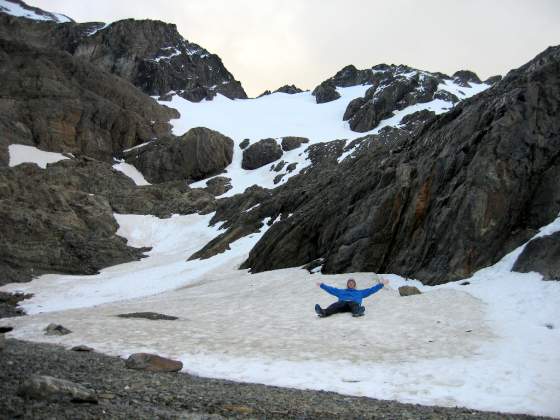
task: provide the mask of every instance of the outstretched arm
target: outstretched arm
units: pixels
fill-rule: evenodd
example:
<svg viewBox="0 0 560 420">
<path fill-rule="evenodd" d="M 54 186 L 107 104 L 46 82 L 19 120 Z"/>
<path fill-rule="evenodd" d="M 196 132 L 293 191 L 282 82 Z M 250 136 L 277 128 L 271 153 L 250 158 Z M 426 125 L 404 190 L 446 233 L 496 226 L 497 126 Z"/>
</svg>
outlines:
<svg viewBox="0 0 560 420">
<path fill-rule="evenodd" d="M 317 283 L 317 284 L 320 288 L 324 290 L 328 293 L 337 297 L 339 296 L 339 292 L 342 290 L 331 286 L 329 286 L 323 283 Z"/>
<path fill-rule="evenodd" d="M 365 298 L 377 292 L 383 288 L 383 287 L 389 283 L 388 280 L 382 279 L 382 282 L 370 288 L 362 290 L 361 292 L 362 296 L 362 298 Z"/>
</svg>

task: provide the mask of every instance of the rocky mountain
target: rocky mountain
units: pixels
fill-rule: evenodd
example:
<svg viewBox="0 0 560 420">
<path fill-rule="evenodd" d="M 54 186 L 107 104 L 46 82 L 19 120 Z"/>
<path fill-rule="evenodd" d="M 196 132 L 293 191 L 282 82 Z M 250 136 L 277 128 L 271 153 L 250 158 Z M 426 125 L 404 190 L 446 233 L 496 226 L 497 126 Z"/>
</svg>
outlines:
<svg viewBox="0 0 560 420">
<path fill-rule="evenodd" d="M 370 85 L 364 96 L 353 100 L 348 104 L 343 117 L 343 121 L 348 121 L 351 129 L 358 132 L 366 132 L 372 130 L 384 119 L 392 115 L 396 111 L 401 110 L 412 105 L 426 103 L 439 100 L 447 102 L 456 103 L 466 95 L 460 90 L 453 94 L 450 83 L 467 88 L 471 88 L 478 85 L 490 85 L 499 80 L 499 76 L 481 82 L 477 75 L 469 71 L 458 71 L 451 77 L 441 73 L 432 73 L 411 68 L 407 66 L 379 64 L 370 69 L 359 70 L 352 65 L 346 66 L 332 77 L 323 82 L 314 89 L 313 93 L 318 104 L 337 100 L 340 96 L 336 89 L 338 87 L 347 87 L 359 85 Z"/>
<path fill-rule="evenodd" d="M 271 193 L 246 192 L 243 196 L 220 201 L 214 221 L 226 220 L 227 231 L 197 255 L 206 257 L 224 248 L 228 240 L 257 230 L 263 218 L 280 219 L 271 226 L 253 249 L 243 267 L 256 272 L 317 262 L 325 273 L 365 271 L 396 273 L 421 280 L 427 284 L 435 284 L 466 277 L 482 267 L 490 265 L 535 234 L 538 228 L 554 220 L 560 211 L 560 125 L 557 117 L 560 105 L 560 46 L 548 49 L 526 65 L 512 71 L 492 88 L 459 104 L 448 113 L 428 118 L 427 122 L 398 129 L 385 130 L 380 134 L 362 138 L 356 152 L 340 164 L 335 161 L 344 149 L 331 143 L 316 146 L 325 158 Z M 254 205 L 255 201 L 261 204 L 249 214 L 236 214 L 233 209 Z"/>
<path fill-rule="evenodd" d="M 176 25 L 158 21 L 129 19 L 106 24 L 100 22 L 80 23 L 67 22 L 62 24 L 52 21 L 40 21 L 15 17 L 0 9 L 0 38 L 26 43 L 36 47 L 61 49 L 108 72 L 113 73 L 127 80 L 149 95 L 165 95 L 171 92 L 176 93 L 189 100 L 197 102 L 203 99 L 211 99 L 219 93 L 230 98 L 247 98 L 241 85 L 224 66 L 220 58 L 201 47 L 184 39 L 177 30 Z"/>
<path fill-rule="evenodd" d="M 0 12 L 11 15 L 38 21 L 50 21 L 58 23 L 74 22 L 72 19 L 65 15 L 45 11 L 39 8 L 30 6 L 20 0 L 0 0 Z"/>
</svg>

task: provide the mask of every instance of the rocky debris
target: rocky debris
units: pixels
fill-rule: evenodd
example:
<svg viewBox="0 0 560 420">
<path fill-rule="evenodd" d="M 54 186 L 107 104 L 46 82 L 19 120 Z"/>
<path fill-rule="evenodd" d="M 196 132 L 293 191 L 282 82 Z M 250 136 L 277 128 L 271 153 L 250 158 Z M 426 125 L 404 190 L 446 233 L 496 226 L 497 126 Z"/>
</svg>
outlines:
<svg viewBox="0 0 560 420">
<path fill-rule="evenodd" d="M 31 298 L 33 296 L 32 294 L 0 292 L 0 318 L 4 318 L 20 316 L 24 315 L 23 309 L 19 308 L 18 305 L 22 300 Z M 3 273 L 2 277 L 0 277 L 0 284 L 7 284 L 13 276 L 13 270 L 5 266 L 6 269 Z M 0 327 L 0 332 L 10 332 L 8 331 L 3 331 L 2 328 L 4 327 Z M 0 267 L 4 268 L 1 263 Z"/>
<path fill-rule="evenodd" d="M 283 151 L 288 151 L 293 150 L 300 147 L 303 144 L 309 143 L 309 139 L 304 137 L 299 137 L 289 136 L 287 137 L 283 137 L 281 142 L 281 146 Z"/>
<path fill-rule="evenodd" d="M 466 87 L 470 87 L 471 82 L 479 84 L 482 83 L 478 76 L 473 72 L 468 70 L 459 70 L 453 74 L 453 78 L 455 82 L 462 86 Z"/>
<path fill-rule="evenodd" d="M 182 180 L 196 181 L 219 173 L 232 162 L 234 141 L 216 131 L 201 127 L 191 129 L 181 137 L 163 139 L 149 144 L 139 149 L 134 149 L 123 154 L 126 162 L 135 166 L 150 183 L 157 183 Z"/>
<path fill-rule="evenodd" d="M 251 170 L 259 168 L 275 161 L 281 158 L 283 153 L 281 146 L 277 143 L 275 139 L 269 138 L 265 139 L 262 139 L 246 148 L 243 152 L 242 167 L 244 169 Z"/>
<path fill-rule="evenodd" d="M 544 280 L 560 280 L 560 231 L 550 235 L 537 238 L 530 241 L 526 246 L 521 254 L 517 259 L 513 267 L 513 271 L 526 273 L 529 272 L 537 272 L 543 275 Z"/>
<path fill-rule="evenodd" d="M 292 94 L 300 93 L 305 92 L 292 84 L 293 85 L 285 85 L 281 87 L 274 91 L 274 93 L 281 92 L 279 93 Z"/>
<path fill-rule="evenodd" d="M 152 312 L 137 312 L 133 313 L 129 313 L 116 315 L 121 318 L 136 318 L 152 320 L 176 320 L 179 318 L 177 317 L 163 314 Z"/>
<path fill-rule="evenodd" d="M 283 169 L 286 164 L 286 161 L 282 160 L 281 161 L 277 163 L 272 165 L 271 167 L 271 171 L 278 172 L 279 172 Z"/>
<path fill-rule="evenodd" d="M 453 103 L 454 104 L 458 102 L 459 102 L 459 98 L 457 96 L 450 92 L 445 90 L 437 90 L 434 94 L 433 99 L 438 99 Z"/>
<path fill-rule="evenodd" d="M 72 331 L 59 324 L 50 323 L 45 329 L 45 335 L 50 335 L 48 336 L 56 335 L 60 336 L 61 335 L 67 335 L 71 333 L 72 333 Z"/>
<path fill-rule="evenodd" d="M 476 411 L 464 408 L 428 406 L 344 395 L 331 392 L 293 389 L 205 378 L 184 373 L 179 375 L 162 374 L 126 369 L 121 359 L 97 353 L 80 353 L 70 352 L 59 346 L 19 341 L 11 339 L 0 357 L 0 413 L 7 418 L 91 418 L 150 419 L 163 418 L 221 419 L 239 417 L 250 408 L 255 411 L 249 417 L 273 419 L 294 418 L 344 419 L 351 418 L 370 418 L 374 412 L 377 418 L 434 418 L 443 417 L 450 420 L 483 419 L 487 420 L 510 419 L 528 419 L 530 416 Z M 37 372 L 70 379 L 95 390 L 100 404 L 73 404 L 67 401 L 50 401 L 47 405 L 42 401 L 26 400 L 15 395 L 21 380 Z"/>
<path fill-rule="evenodd" d="M 221 176 L 217 176 L 207 181 L 207 186 L 205 189 L 206 191 L 215 196 L 220 196 L 234 187 L 231 184 L 231 178 Z"/>
<path fill-rule="evenodd" d="M 26 399 L 45 400 L 54 400 L 69 399 L 73 402 L 88 403 L 97 403 L 97 399 L 95 392 L 75 382 L 44 375 L 33 375 L 22 384 L 18 390 L 18 395 Z"/>
<path fill-rule="evenodd" d="M 250 143 L 250 139 L 247 138 L 240 142 L 239 146 L 242 150 L 248 147 Z"/>
<path fill-rule="evenodd" d="M 125 366 L 130 369 L 141 370 L 153 372 L 178 372 L 184 367 L 182 362 L 162 357 L 154 354 L 144 353 L 136 353 L 131 355 L 130 355 L 126 361 Z"/>
<path fill-rule="evenodd" d="M 256 272 L 279 268 L 300 266 L 321 257 L 325 259 L 322 271 L 326 273 L 357 272 L 390 272 L 421 280 L 425 284 L 437 284 L 469 277 L 480 268 L 494 264 L 507 253 L 533 236 L 538 229 L 554 220 L 560 211 L 560 168 L 557 156 L 560 152 L 560 143 L 552 140 L 560 136 L 560 121 L 554 117 L 560 106 L 560 47 L 551 47 L 521 68 L 512 71 L 494 87 L 456 105 L 452 110 L 429 121 L 417 131 L 392 140 L 375 141 L 381 136 L 371 136 L 361 141 L 359 152 L 337 165 L 310 167 L 273 191 L 272 196 L 264 201 L 259 208 L 290 208 L 293 216 L 270 227 L 251 251 L 247 261 L 240 266 Z M 239 230 L 242 219 L 228 227 Z M 403 132 L 392 130 L 388 134 Z"/>
<path fill-rule="evenodd" d="M 399 295 L 404 297 L 405 296 L 409 296 L 421 294 L 420 290 L 418 290 L 418 288 L 414 286 L 402 286 L 398 288 Z"/>
<path fill-rule="evenodd" d="M 80 352 L 93 352 L 94 350 L 94 349 L 88 346 L 84 345 L 79 345 L 71 348 L 71 351 Z"/>
<path fill-rule="evenodd" d="M 309 146 L 307 150 L 309 159 L 314 166 L 323 165 L 338 165 L 338 159 L 343 153 L 346 142 L 346 140 L 335 140 L 330 142 L 320 143 L 316 143 Z"/>
<path fill-rule="evenodd" d="M 2 84 L 0 95 L 0 131 L 4 133 L 0 141 L 0 166 L 7 166 L 7 145 L 15 143 L 37 146 L 43 150 L 86 155 L 110 162 L 114 154 L 138 144 L 170 133 L 169 119 L 178 117 L 177 111 L 164 107 L 122 79 L 107 73 L 64 52 L 51 49 L 39 49 L 14 41 L 8 41 L 0 37 L 0 77 Z M 0 16 L 0 29 L 3 22 Z"/>
<path fill-rule="evenodd" d="M 319 85 L 313 90 L 312 95 L 315 96 L 316 102 L 318 104 L 327 103 L 336 100 L 340 98 L 340 94 L 338 93 L 334 84 L 328 82 L 324 82 Z"/>
</svg>

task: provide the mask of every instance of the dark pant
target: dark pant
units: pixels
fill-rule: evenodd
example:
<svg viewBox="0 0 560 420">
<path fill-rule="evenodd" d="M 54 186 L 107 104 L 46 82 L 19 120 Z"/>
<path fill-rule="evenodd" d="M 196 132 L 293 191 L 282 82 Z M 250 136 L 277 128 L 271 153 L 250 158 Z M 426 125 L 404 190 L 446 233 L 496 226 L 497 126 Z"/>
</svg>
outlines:
<svg viewBox="0 0 560 420">
<path fill-rule="evenodd" d="M 361 306 L 357 303 L 352 301 L 339 301 L 334 303 L 327 307 L 324 311 L 324 316 L 329 316 L 337 313 L 346 312 L 352 312 L 352 314 L 358 314 L 360 310 Z"/>
</svg>

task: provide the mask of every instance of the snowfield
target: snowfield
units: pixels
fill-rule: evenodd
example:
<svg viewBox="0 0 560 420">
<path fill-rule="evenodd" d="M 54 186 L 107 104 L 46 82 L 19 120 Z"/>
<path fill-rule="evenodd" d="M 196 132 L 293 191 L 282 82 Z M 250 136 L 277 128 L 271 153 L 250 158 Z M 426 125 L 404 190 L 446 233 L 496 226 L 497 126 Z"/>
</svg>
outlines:
<svg viewBox="0 0 560 420">
<path fill-rule="evenodd" d="M 153 246 L 144 260 L 110 267 L 93 276 L 44 275 L 31 282 L 4 286 L 1 291 L 33 293 L 34 297 L 21 303 L 29 316 L 0 320 L 0 324 L 15 327 L 9 336 L 27 340 L 60 344 L 69 347 L 83 343 L 107 354 L 123 356 L 144 350 L 179 359 L 184 362 L 184 371 L 199 375 L 306 389 L 328 390 L 353 395 L 415 403 L 555 416 L 560 416 L 560 282 L 544 282 L 539 274 L 510 272 L 522 246 L 493 266 L 480 270 L 468 280 L 432 287 L 391 274 L 382 275 L 391 281 L 389 286 L 364 301 L 367 315 L 359 319 L 343 314 L 324 319 L 315 316 L 313 304 L 327 305 L 334 300 L 314 284 L 319 281 L 341 287 L 351 275 L 363 289 L 379 278 L 374 272 L 337 275 L 311 274 L 299 267 L 256 274 L 237 269 L 272 221 L 266 219 L 260 232 L 233 242 L 230 250 L 206 260 L 187 261 L 188 257 L 220 233 L 220 226 L 208 226 L 212 215 L 189 215 L 160 219 L 153 216 L 115 215 L 120 227 L 118 234 L 128 239 L 130 246 Z M 182 113 L 174 128 L 177 135 L 197 126 L 207 126 L 233 138 L 236 144 L 233 162 L 227 169 L 236 193 L 255 183 L 269 188 L 276 173 L 266 167 L 247 172 L 240 168 L 241 154 L 238 144 L 245 138 L 257 139 L 293 135 L 309 137 L 311 143 L 339 138 L 353 139 L 363 135 L 351 132 L 341 117 L 348 101 L 363 94 L 368 86 L 339 89 L 342 99 L 318 106 L 309 92 L 292 95 L 278 93 L 256 99 L 231 101 L 219 95 L 213 101 L 194 104 L 175 96 L 170 104 Z M 118 318 L 120 313 L 152 311 L 180 317 L 176 322 Z M 397 125 L 405 114 L 427 107 L 442 113 L 452 105 L 435 101 L 407 108 L 381 124 Z M 74 332 L 65 336 L 45 336 L 43 330 L 51 322 L 60 323 Z M 305 146 L 284 154 L 283 159 L 299 162 L 297 171 L 307 164 Z M 423 294 L 400 298 L 397 287 L 407 284 L 417 286 Z M 544 236 L 560 230 L 560 217 L 536 235 Z M 121 163 L 115 166 L 140 184 L 143 178 Z"/>
<path fill-rule="evenodd" d="M 34 163 L 45 170 L 47 164 L 51 163 L 55 163 L 61 160 L 69 158 L 60 153 L 50 152 L 41 150 L 36 147 L 18 144 L 13 144 L 8 146 L 9 154 L 9 166 L 12 167 L 16 166 L 22 163 Z"/>
</svg>

